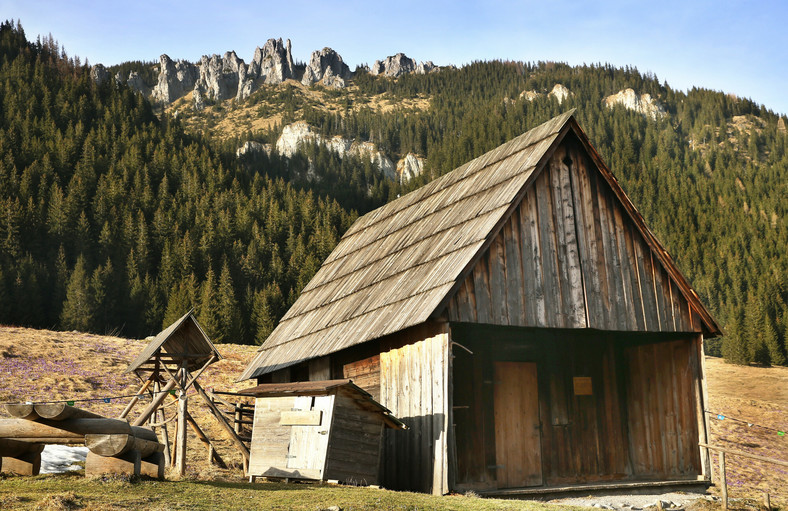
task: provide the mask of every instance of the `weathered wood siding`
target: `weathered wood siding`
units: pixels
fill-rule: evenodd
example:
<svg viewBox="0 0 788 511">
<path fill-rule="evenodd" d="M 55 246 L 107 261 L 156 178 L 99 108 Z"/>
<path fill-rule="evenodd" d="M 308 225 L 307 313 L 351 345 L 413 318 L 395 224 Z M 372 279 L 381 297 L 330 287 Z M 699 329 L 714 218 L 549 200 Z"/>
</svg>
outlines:
<svg viewBox="0 0 788 511">
<path fill-rule="evenodd" d="M 456 445 L 456 490 L 504 488 L 506 481 L 500 481 L 498 467 L 511 461 L 502 460 L 497 452 L 496 417 L 509 411 L 495 408 L 496 387 L 501 384 L 494 372 L 496 361 L 535 362 L 538 378 L 542 473 L 546 486 L 616 480 L 635 480 L 647 478 L 693 478 L 702 473 L 698 445 L 697 365 L 691 360 L 698 341 L 690 334 L 662 334 L 674 338 L 660 343 L 655 334 L 634 334 L 607 332 L 526 329 L 452 324 L 452 338 L 470 349 L 474 354 L 455 348 L 453 352 L 454 417 Z M 574 377 L 590 378 L 592 391 L 589 395 L 575 394 Z"/>
<path fill-rule="evenodd" d="M 415 330 L 397 339 L 392 339 L 396 346 L 380 353 L 380 402 L 408 426 L 409 430 L 401 431 L 386 430 L 384 438 L 382 476 L 382 482 L 387 488 L 428 492 L 436 494 L 448 493 L 448 462 L 447 439 L 449 416 L 448 370 L 450 366 L 449 349 L 449 333 L 444 324 L 440 329 L 429 336 L 419 337 L 421 330 Z"/>
<path fill-rule="evenodd" d="M 325 478 L 353 484 L 376 485 L 379 481 L 380 451 L 384 425 L 381 413 L 360 408 L 355 400 L 343 393 L 338 393 L 336 397 L 334 418 L 331 427 L 331 436 L 328 446 L 325 474 Z"/>
<path fill-rule="evenodd" d="M 260 476 L 317 479 L 323 479 L 327 448 L 332 418 L 334 395 L 311 397 L 275 397 L 259 398 L 255 400 L 255 411 L 250 454 L 249 474 Z M 292 411 L 321 411 L 321 421 L 319 425 L 292 426 L 279 424 L 282 413 Z"/>
<path fill-rule="evenodd" d="M 501 325 L 653 332 L 680 332 L 701 331 L 700 320 L 656 257 L 606 182 L 583 150 L 568 137 L 560 146 L 488 249 L 478 261 L 449 303 L 449 320 Z"/>
<path fill-rule="evenodd" d="M 351 378 L 355 384 L 372 395 L 375 400 L 380 402 L 380 355 L 377 354 L 370 357 L 347 363 L 342 366 L 342 371 L 341 378 Z"/>
<path fill-rule="evenodd" d="M 694 366 L 693 362 L 695 342 L 675 341 L 667 343 L 648 344 L 630 348 L 626 351 L 627 373 L 627 402 L 629 437 L 629 445 L 634 473 L 643 476 L 694 476 L 701 473 L 701 463 L 698 442 L 699 435 L 698 426 Z"/>
</svg>

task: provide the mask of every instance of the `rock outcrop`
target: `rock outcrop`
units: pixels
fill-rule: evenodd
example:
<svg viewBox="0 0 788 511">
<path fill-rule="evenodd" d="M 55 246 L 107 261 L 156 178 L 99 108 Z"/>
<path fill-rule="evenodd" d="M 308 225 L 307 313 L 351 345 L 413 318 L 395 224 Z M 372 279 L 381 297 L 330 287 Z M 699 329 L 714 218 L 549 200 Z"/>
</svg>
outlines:
<svg viewBox="0 0 788 511">
<path fill-rule="evenodd" d="M 549 97 L 554 97 L 560 105 L 568 98 L 574 94 L 566 87 L 562 84 L 555 84 L 552 90 L 546 94 Z M 522 91 L 519 96 L 520 99 L 524 99 L 530 102 L 535 100 L 544 94 L 533 90 L 529 91 Z"/>
<path fill-rule="evenodd" d="M 632 88 L 627 88 L 615 94 L 605 97 L 603 102 L 606 107 L 611 108 L 617 105 L 621 105 L 628 109 L 632 110 L 647 116 L 655 120 L 666 115 L 664 107 L 647 93 L 641 94 L 639 97 Z"/>
<path fill-rule="evenodd" d="M 397 174 L 396 169 L 392 161 L 371 142 L 361 142 L 347 139 L 337 136 L 327 139 L 312 130 L 311 126 L 302 120 L 283 127 L 282 135 L 277 139 L 276 149 L 279 154 L 288 157 L 292 157 L 301 145 L 311 143 L 320 144 L 335 152 L 341 158 L 352 155 L 368 159 L 380 169 L 381 173 L 390 180 L 397 180 Z"/>
<path fill-rule="evenodd" d="M 431 61 L 421 62 L 417 64 L 415 60 L 408 57 L 403 53 L 398 53 L 395 55 L 389 56 L 382 61 L 378 60 L 374 64 L 368 71 L 372 75 L 380 75 L 395 78 L 408 73 L 423 74 L 438 71 L 439 68 Z"/>
<path fill-rule="evenodd" d="M 349 79 L 352 75 L 349 68 L 343 61 L 340 55 L 331 48 L 326 47 L 319 51 L 313 51 L 308 65 L 307 65 L 301 81 L 305 85 L 309 86 L 315 83 L 319 83 L 327 87 L 341 88 L 345 86 L 345 81 Z"/>
<path fill-rule="evenodd" d="M 427 61 L 425 62 L 420 62 L 416 67 L 414 72 L 417 74 L 425 74 L 438 71 L 440 69 L 431 61 Z"/>
<path fill-rule="evenodd" d="M 256 90 L 261 83 L 268 84 L 277 84 L 294 77 L 294 65 L 291 50 L 291 43 L 289 38 L 284 45 L 281 38 L 277 39 L 267 39 L 265 46 L 256 48 L 252 62 L 248 66 L 242 65 L 239 69 L 237 100 L 244 100 Z"/>
<path fill-rule="evenodd" d="M 572 93 L 568 88 L 561 84 L 555 84 L 554 88 L 548 93 L 548 97 L 549 96 L 555 97 L 559 104 L 562 104 Z"/>
<path fill-rule="evenodd" d="M 401 184 L 403 184 L 420 175 L 423 173 L 424 159 L 417 156 L 413 153 L 408 153 L 406 156 L 398 161 L 396 167 L 396 173 Z"/>
<path fill-rule="evenodd" d="M 257 154 L 264 153 L 270 156 L 271 152 L 271 148 L 270 144 L 263 144 L 259 142 L 253 141 L 246 141 L 243 145 L 236 150 L 236 157 L 239 158 L 249 155 L 249 156 L 253 156 Z"/>
<path fill-rule="evenodd" d="M 244 64 L 234 51 L 228 51 L 221 57 L 215 54 L 210 57 L 202 56 L 199 68 L 199 78 L 196 83 L 194 89 L 195 108 L 200 108 L 205 99 L 219 101 L 236 97 L 238 89 L 240 69 Z"/>
<path fill-rule="evenodd" d="M 126 81 L 127 85 L 132 89 L 146 96 L 150 95 L 151 89 L 144 81 L 140 75 L 135 71 L 131 71 L 127 80 Z"/>
<path fill-rule="evenodd" d="M 391 78 L 395 78 L 408 73 L 413 73 L 416 69 L 416 62 L 402 53 L 397 53 L 396 55 L 386 57 L 383 61 L 377 60 L 370 70 L 370 73 L 374 75 L 383 75 Z"/>
<path fill-rule="evenodd" d="M 96 84 L 100 85 L 107 81 L 110 77 L 110 75 L 106 68 L 101 64 L 96 64 L 91 67 L 90 74 L 91 78 Z"/>
<path fill-rule="evenodd" d="M 166 104 L 169 104 L 183 96 L 193 89 L 200 75 L 198 66 L 183 60 L 173 61 L 168 55 L 164 54 L 160 56 L 160 61 L 158 81 L 157 85 L 153 88 L 152 97 L 155 101 Z"/>
</svg>

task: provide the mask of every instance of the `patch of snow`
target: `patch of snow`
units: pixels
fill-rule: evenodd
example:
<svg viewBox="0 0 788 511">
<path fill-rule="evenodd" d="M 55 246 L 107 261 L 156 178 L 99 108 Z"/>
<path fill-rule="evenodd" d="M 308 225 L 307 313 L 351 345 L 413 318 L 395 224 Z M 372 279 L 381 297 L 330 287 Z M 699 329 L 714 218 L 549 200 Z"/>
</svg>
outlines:
<svg viewBox="0 0 788 511">
<path fill-rule="evenodd" d="M 59 473 L 83 469 L 76 463 L 85 462 L 88 450 L 88 448 L 83 446 L 51 445 L 45 445 L 41 455 L 41 464 L 40 473 Z"/>
</svg>

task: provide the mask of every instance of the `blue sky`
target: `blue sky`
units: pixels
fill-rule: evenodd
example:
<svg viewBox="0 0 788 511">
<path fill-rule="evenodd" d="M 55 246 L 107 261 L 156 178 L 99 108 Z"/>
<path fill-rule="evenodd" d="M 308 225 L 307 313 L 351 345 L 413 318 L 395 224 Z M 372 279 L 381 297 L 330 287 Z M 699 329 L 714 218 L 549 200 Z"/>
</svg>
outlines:
<svg viewBox="0 0 788 511">
<path fill-rule="evenodd" d="M 675 88 L 703 87 L 748 97 L 779 113 L 788 113 L 788 30 L 788 1 L 665 0 L 653 3 L 604 0 L 585 2 L 574 0 L 411 1 L 384 2 L 346 0 L 320 1 L 289 0 L 260 2 L 145 0 L 130 2 L 100 1 L 0 0 L 0 12 L 2 19 L 20 19 L 29 39 L 52 33 L 70 55 L 109 65 L 128 60 L 157 60 L 161 53 L 194 61 L 204 55 L 234 50 L 248 63 L 255 49 L 271 37 L 291 38 L 295 60 L 307 61 L 312 51 L 328 45 L 338 51 L 351 68 L 402 51 L 414 59 L 459 65 L 476 60 L 504 59 L 529 61 L 552 60 L 574 64 L 608 62 L 617 66 L 629 65 L 651 72 Z"/>
</svg>

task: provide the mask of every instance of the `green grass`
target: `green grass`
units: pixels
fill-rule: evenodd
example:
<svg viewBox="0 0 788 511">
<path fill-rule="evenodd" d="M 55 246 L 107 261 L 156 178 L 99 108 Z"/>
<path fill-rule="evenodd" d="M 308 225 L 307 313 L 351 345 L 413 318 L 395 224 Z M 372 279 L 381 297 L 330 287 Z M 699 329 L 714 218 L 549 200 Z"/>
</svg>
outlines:
<svg viewBox="0 0 788 511">
<path fill-rule="evenodd" d="M 0 476 L 0 509 L 25 509 L 58 510 L 76 509 L 95 510 L 128 509 L 163 510 L 177 509 L 200 510 L 228 509 L 239 510 L 319 510 L 338 505 L 343 511 L 380 509 L 387 510 L 520 510 L 535 511 L 558 508 L 550 505 L 524 501 L 489 499 L 461 496 L 449 496 L 439 497 L 415 493 L 329 485 L 259 482 L 252 484 L 244 482 L 222 482 L 189 480 L 175 481 L 140 481 L 132 482 L 120 479 L 100 480 L 88 480 L 78 473 L 28 477 Z"/>
</svg>

